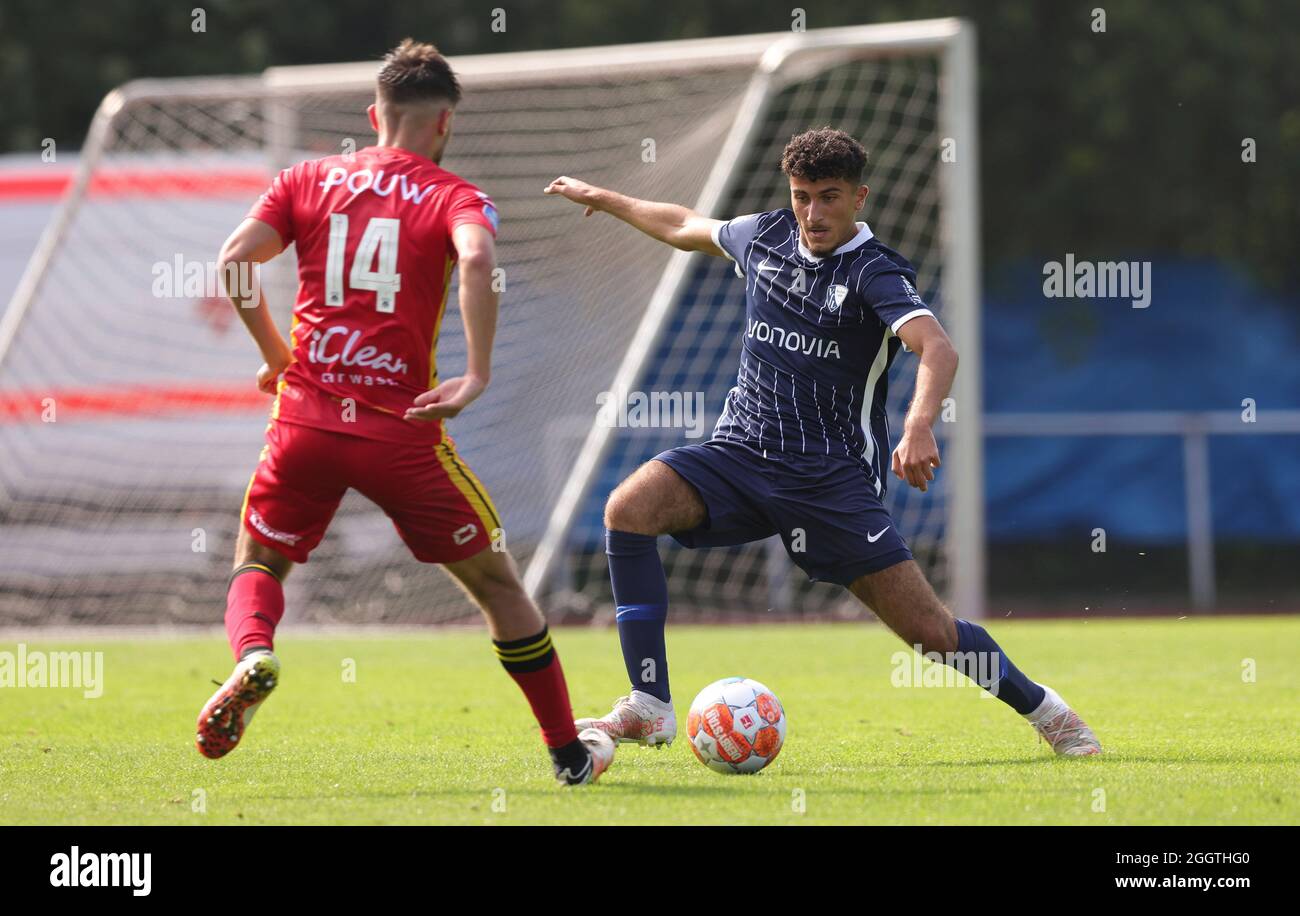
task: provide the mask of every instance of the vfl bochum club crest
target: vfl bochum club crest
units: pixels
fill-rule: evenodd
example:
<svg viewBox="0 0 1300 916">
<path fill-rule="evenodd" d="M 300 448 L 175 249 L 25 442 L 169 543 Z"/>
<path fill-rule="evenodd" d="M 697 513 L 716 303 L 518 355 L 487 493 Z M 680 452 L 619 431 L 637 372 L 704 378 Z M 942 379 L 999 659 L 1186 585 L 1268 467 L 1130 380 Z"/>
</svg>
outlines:
<svg viewBox="0 0 1300 916">
<path fill-rule="evenodd" d="M 829 311 L 834 312 L 838 310 L 842 305 L 848 293 L 848 287 L 840 284 L 832 284 L 828 290 L 826 300 L 826 307 Z"/>
</svg>

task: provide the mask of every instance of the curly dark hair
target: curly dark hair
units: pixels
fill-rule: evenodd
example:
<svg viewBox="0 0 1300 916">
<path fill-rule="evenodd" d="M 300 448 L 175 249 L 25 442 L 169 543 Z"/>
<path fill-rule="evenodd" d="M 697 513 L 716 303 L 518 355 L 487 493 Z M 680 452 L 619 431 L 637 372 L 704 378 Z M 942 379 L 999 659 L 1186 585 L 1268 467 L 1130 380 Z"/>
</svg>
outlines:
<svg viewBox="0 0 1300 916">
<path fill-rule="evenodd" d="M 453 106 L 459 103 L 461 96 L 460 86 L 452 68 L 434 45 L 415 41 L 408 37 L 384 57 L 383 66 L 378 75 L 378 92 L 383 99 L 394 104 L 435 100 L 448 102 Z"/>
<path fill-rule="evenodd" d="M 820 181 L 827 178 L 844 180 L 860 185 L 867 160 L 866 150 L 857 140 L 843 131 L 828 126 L 805 131 L 793 136 L 784 148 L 780 168 L 786 175 L 812 181 Z"/>
</svg>

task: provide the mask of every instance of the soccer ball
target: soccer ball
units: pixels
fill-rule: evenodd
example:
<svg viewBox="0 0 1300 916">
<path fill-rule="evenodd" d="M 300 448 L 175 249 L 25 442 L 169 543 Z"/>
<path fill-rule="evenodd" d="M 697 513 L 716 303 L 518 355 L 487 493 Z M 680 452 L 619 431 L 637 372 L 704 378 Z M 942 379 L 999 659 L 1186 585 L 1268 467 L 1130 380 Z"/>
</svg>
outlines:
<svg viewBox="0 0 1300 916">
<path fill-rule="evenodd" d="M 767 766 L 781 750 L 786 732 L 786 719 L 782 706 L 773 692 L 755 680 L 738 677 L 728 677 L 710 684 L 697 695 L 689 710 L 687 730 L 691 748 L 699 760 L 711 769 L 724 774 L 754 774 Z"/>
</svg>

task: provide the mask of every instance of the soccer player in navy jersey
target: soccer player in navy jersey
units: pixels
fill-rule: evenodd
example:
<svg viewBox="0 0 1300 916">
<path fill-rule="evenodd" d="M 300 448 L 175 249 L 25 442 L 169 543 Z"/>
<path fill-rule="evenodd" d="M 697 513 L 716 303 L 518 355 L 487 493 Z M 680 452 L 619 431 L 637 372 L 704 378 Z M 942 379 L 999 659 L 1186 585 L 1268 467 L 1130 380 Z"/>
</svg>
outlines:
<svg viewBox="0 0 1300 916">
<path fill-rule="evenodd" d="M 918 292 L 913 266 L 857 219 L 869 194 L 863 180 L 867 152 L 842 130 L 822 128 L 795 135 L 785 148 L 780 167 L 789 180 L 791 207 L 719 221 L 677 205 L 636 199 L 560 176 L 545 189 L 585 207 L 586 216 L 602 211 L 675 248 L 729 258 L 745 285 L 746 316 L 739 373 L 709 442 L 670 449 L 640 467 L 612 492 L 605 509 L 606 540 L 620 639 L 632 690 L 604 718 L 579 720 L 578 727 L 597 726 L 619 741 L 662 747 L 676 736 L 664 641 L 668 594 L 656 537 L 667 534 L 688 548 L 734 545 L 780 535 L 792 559 L 814 580 L 842 584 L 918 652 L 937 653 L 1025 717 L 1059 755 L 1096 755 L 1102 748 L 1092 731 L 1055 691 L 1024 676 L 981 625 L 953 617 L 928 584 L 883 503 L 886 470 L 923 492 L 941 462 L 932 427 L 956 373 L 958 354 Z M 904 344 L 920 357 L 915 390 L 900 440 L 891 457 L 886 402 L 889 366 Z"/>
</svg>

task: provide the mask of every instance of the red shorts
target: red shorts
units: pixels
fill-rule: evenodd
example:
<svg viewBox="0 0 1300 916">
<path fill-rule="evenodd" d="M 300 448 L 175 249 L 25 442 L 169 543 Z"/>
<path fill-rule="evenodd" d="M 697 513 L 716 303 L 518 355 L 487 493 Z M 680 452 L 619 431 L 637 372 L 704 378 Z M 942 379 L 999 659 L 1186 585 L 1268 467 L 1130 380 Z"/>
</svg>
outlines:
<svg viewBox="0 0 1300 916">
<path fill-rule="evenodd" d="M 469 558 L 489 546 L 501 526 L 497 513 L 484 487 L 457 454 L 453 442 L 446 437 L 436 446 L 387 442 L 272 420 L 267 431 L 267 442 L 246 494 L 240 518 L 252 537 L 297 563 L 306 563 L 310 552 L 320 543 L 347 489 L 354 488 L 385 511 L 413 555 L 422 562 L 447 563 Z"/>
</svg>

